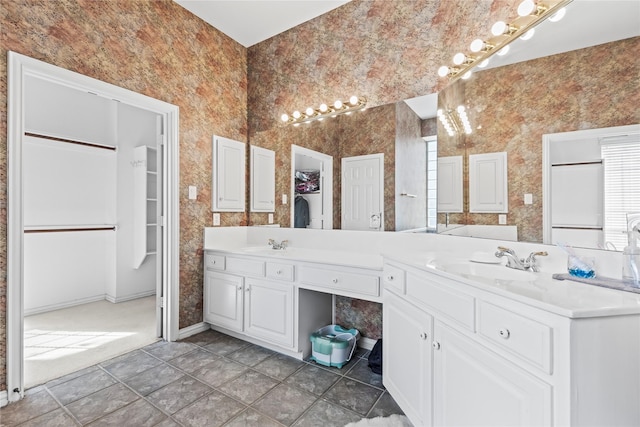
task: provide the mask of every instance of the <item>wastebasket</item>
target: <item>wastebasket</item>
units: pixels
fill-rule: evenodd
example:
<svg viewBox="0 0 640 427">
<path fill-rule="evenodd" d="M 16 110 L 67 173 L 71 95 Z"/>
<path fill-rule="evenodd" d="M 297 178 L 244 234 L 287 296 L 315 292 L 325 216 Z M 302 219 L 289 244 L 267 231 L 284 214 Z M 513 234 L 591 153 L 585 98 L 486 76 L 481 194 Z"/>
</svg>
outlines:
<svg viewBox="0 0 640 427">
<path fill-rule="evenodd" d="M 360 335 L 357 329 L 345 329 L 338 325 L 328 325 L 318 330 L 311 335 L 310 339 L 312 343 L 312 355 L 310 359 L 322 365 L 340 368 L 346 364 L 351 358 L 355 350 Z"/>
</svg>

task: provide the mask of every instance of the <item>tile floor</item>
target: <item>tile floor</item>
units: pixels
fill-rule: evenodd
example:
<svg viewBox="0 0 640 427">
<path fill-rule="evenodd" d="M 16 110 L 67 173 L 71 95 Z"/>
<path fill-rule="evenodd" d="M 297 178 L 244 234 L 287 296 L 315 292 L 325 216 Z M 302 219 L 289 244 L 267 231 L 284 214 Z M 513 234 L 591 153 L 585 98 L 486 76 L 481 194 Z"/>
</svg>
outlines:
<svg viewBox="0 0 640 427">
<path fill-rule="evenodd" d="M 371 372 L 367 364 L 367 352 L 360 349 L 343 369 L 325 367 L 311 362 L 303 362 L 211 330 L 191 337 L 183 341 L 171 343 L 161 341 L 28 390 L 23 400 L 0 409 L 0 426 L 75 426 L 79 425 L 102 426 L 261 426 L 341 426 L 365 417 L 385 416 L 403 413 L 382 385 L 381 376 Z"/>
</svg>

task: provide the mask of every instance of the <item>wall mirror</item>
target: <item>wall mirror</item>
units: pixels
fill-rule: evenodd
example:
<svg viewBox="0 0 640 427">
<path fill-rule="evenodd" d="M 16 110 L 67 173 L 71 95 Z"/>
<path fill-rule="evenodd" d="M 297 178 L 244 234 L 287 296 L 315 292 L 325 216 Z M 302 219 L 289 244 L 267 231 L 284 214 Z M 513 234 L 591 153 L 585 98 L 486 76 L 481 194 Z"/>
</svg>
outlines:
<svg viewBox="0 0 640 427">
<path fill-rule="evenodd" d="M 640 34 L 640 19 L 637 2 L 619 1 L 589 1 L 575 0 L 567 6 L 567 15 L 558 23 L 543 22 L 539 25 L 532 40 L 513 42 L 508 56 L 492 56 L 488 69 L 476 70 L 470 80 L 459 80 L 445 88 L 441 93 L 425 96 L 437 102 L 430 115 L 418 111 L 422 127 L 419 137 L 432 134 L 424 126 L 432 128 L 437 107 L 455 108 L 459 104 L 466 105 L 475 132 L 468 137 L 448 136 L 438 124 L 438 156 L 455 156 L 506 151 L 509 156 L 509 210 L 506 223 L 518 227 L 518 240 L 542 243 L 542 135 L 580 129 L 626 125 L 638 122 L 638 62 L 635 54 Z M 284 140 L 330 154 L 334 160 L 334 194 L 340 194 L 339 160 L 343 157 L 385 152 L 385 230 L 403 231 L 421 226 L 401 225 L 404 216 L 426 217 L 424 207 L 420 206 L 418 215 L 411 207 L 419 198 L 402 197 L 400 193 L 419 194 L 428 199 L 431 190 L 425 185 L 421 189 L 402 188 L 402 180 L 427 182 L 427 173 L 423 169 L 419 175 L 395 153 L 397 146 L 396 130 L 415 126 L 415 121 L 405 110 L 414 107 L 416 99 L 370 108 L 363 112 L 334 119 L 336 130 L 330 130 L 328 121 L 278 131 Z M 463 213 L 449 215 L 449 222 L 456 224 L 498 224 L 498 214 L 469 214 L 467 192 Z M 334 228 L 340 228 L 340 199 L 334 196 Z M 375 116 L 375 126 L 362 124 L 366 114 Z M 392 125 L 385 123 L 384 114 L 394 115 Z M 438 224 L 445 224 L 444 213 L 438 215 Z M 386 148 L 380 142 L 386 138 L 387 143 L 396 147 Z M 524 204 L 525 197 L 532 199 L 532 204 Z M 520 171 L 520 175 L 513 177 L 512 170 Z M 288 226 L 289 217 L 280 224 Z M 576 95 L 586 91 L 586 98 Z M 462 170 L 468 170 L 466 159 Z M 575 79 L 583 79 L 583 83 L 577 84 Z M 262 223 L 257 217 L 252 223 Z M 325 140 L 316 140 L 318 134 Z M 440 64 L 434 64 L 434 72 Z M 278 157 L 287 155 L 277 152 Z"/>
</svg>

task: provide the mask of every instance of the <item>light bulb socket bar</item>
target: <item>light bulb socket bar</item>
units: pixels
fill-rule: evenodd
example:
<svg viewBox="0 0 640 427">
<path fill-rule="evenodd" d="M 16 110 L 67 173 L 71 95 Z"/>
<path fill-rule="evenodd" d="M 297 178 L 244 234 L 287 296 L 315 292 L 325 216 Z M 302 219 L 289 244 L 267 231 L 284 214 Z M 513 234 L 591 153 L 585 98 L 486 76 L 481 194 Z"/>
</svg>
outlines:
<svg viewBox="0 0 640 427">
<path fill-rule="evenodd" d="M 303 112 L 295 111 L 291 114 L 282 114 L 281 119 L 284 124 L 294 124 L 306 123 L 317 120 L 321 120 L 328 117 L 334 117 L 338 115 L 345 114 L 360 110 L 366 107 L 367 98 L 363 97 L 352 96 L 346 101 L 339 100 L 331 104 L 322 104 L 316 108 L 308 107 Z"/>
<path fill-rule="evenodd" d="M 483 43 L 482 48 L 476 52 L 469 54 L 465 54 L 465 60 L 462 64 L 448 66 L 444 65 L 438 70 L 439 77 L 446 77 L 451 83 L 470 72 L 473 68 L 517 39 L 573 1 L 574 0 L 539 0 L 534 3 L 535 7 L 530 14 L 523 16 L 518 16 L 509 23 L 505 23 L 503 34 L 491 35 L 486 39 L 480 39 Z"/>
</svg>

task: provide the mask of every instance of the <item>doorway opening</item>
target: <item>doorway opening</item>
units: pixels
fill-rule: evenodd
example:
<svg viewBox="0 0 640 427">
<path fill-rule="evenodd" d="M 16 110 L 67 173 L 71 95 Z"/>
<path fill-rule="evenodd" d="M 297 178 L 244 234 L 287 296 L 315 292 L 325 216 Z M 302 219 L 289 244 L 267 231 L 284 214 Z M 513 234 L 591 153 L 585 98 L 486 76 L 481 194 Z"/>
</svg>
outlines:
<svg viewBox="0 0 640 427">
<path fill-rule="evenodd" d="M 116 320 L 131 319 L 131 325 L 140 321 L 139 315 L 149 318 L 146 328 L 151 339 L 175 340 L 178 336 L 178 232 L 178 107 L 128 90 L 9 51 L 8 62 L 8 154 L 7 373 L 7 401 L 16 401 L 23 397 L 25 386 L 35 386 L 39 380 L 25 382 L 25 358 L 37 352 L 53 367 L 55 356 L 64 353 L 83 353 L 102 342 L 112 349 L 116 341 L 134 334 L 130 331 L 114 330 L 95 335 L 85 330 L 91 322 L 87 319 L 74 321 L 75 327 L 57 331 L 63 341 L 75 344 L 75 348 L 44 350 L 56 340 L 42 328 L 58 321 L 37 319 L 48 314 L 70 320 L 70 309 L 78 314 L 98 314 L 102 309 L 95 304 L 120 305 Z M 144 189 L 143 212 L 134 205 L 138 186 Z M 138 146 L 143 146 L 146 158 L 140 159 L 133 155 Z M 144 170 L 144 184 L 136 182 L 137 167 Z M 26 341 L 43 344 L 38 350 L 25 348 Z M 142 259 L 126 251 L 137 251 L 141 246 L 145 252 Z M 66 276 L 61 279 L 53 272 L 66 269 Z M 55 282 L 70 282 L 72 287 L 66 289 Z M 30 323 L 36 325 L 30 333 L 24 330 Z M 126 215 L 117 210 L 121 207 L 131 213 Z M 121 312 L 130 306 L 129 315 Z M 138 126 L 139 119 L 147 126 Z M 108 353 L 106 359 L 118 354 Z"/>
<path fill-rule="evenodd" d="M 333 229 L 333 157 L 326 154 L 292 144 L 291 149 L 291 228 Z"/>
</svg>

